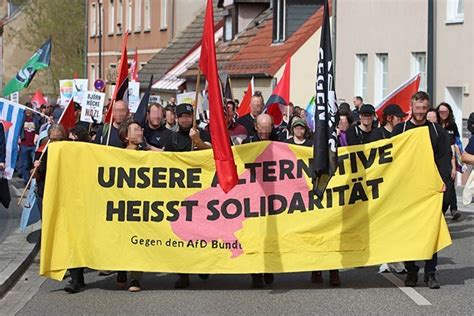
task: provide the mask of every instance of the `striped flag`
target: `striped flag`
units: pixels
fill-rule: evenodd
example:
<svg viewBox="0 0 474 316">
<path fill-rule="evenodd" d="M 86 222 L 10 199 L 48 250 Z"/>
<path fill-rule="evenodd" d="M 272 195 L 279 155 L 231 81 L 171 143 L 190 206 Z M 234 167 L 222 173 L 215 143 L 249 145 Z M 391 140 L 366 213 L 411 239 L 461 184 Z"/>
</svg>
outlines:
<svg viewBox="0 0 474 316">
<path fill-rule="evenodd" d="M 11 179 L 16 166 L 16 162 L 18 157 L 18 141 L 22 127 L 22 124 L 24 120 L 24 106 L 2 98 L 0 98 L 0 120 L 5 121 L 11 124 L 10 128 L 5 132 L 6 148 L 5 175 L 6 179 Z"/>
</svg>

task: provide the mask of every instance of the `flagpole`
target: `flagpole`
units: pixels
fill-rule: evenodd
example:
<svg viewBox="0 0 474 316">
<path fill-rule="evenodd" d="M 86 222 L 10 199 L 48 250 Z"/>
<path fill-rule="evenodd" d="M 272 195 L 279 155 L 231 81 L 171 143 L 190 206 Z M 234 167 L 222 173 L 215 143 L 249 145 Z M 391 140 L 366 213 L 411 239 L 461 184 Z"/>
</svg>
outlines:
<svg viewBox="0 0 474 316">
<path fill-rule="evenodd" d="M 199 67 L 198 66 L 198 71 L 196 79 L 196 86 L 195 101 L 193 107 L 194 107 L 193 120 L 193 129 L 197 128 L 196 127 L 196 116 L 198 100 L 199 95 L 200 81 L 201 71 Z M 191 151 L 193 151 L 194 146 L 194 142 L 192 141 Z"/>
<path fill-rule="evenodd" d="M 23 190 L 18 202 L 17 205 L 18 206 L 20 205 L 29 186 L 32 180 L 36 173 L 38 167 L 35 166 L 25 187 Z M 44 155 L 45 154 L 49 144 L 50 144 L 50 139 L 48 139 L 48 141 L 45 146 L 40 157 L 39 156 L 38 162 L 41 163 L 41 161 Z"/>
<path fill-rule="evenodd" d="M 21 195 L 17 204 L 18 206 L 20 205 L 29 186 L 36 172 L 37 168 L 38 167 L 35 167 L 32 172 L 28 181 Z M 59 119 L 57 124 L 61 124 L 60 123 L 62 120 L 64 115 L 73 101 L 71 100 L 65 108 L 62 113 Z M 39 156 L 38 162 L 41 163 L 41 161 L 50 143 L 50 139 L 48 139 L 48 141 L 45 146 L 40 157 Z"/>
<path fill-rule="evenodd" d="M 113 111 L 111 115 L 110 114 L 110 119 L 108 133 L 107 137 L 106 146 L 110 145 L 109 144 L 111 132 L 112 127 L 113 123 Z M 115 104 L 115 101 L 114 99 L 111 105 L 112 108 L 110 109 L 112 112 Z"/>
<path fill-rule="evenodd" d="M 230 90 L 232 98 L 232 101 L 234 101 L 233 89 L 232 87 L 231 78 L 229 74 L 228 77 L 228 78 Z"/>
</svg>

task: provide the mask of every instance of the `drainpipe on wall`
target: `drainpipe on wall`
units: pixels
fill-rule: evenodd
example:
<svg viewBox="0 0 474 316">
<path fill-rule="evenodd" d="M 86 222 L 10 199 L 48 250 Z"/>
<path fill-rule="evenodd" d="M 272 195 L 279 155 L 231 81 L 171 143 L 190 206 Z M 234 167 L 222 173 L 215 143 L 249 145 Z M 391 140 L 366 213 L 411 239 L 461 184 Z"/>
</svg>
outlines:
<svg viewBox="0 0 474 316">
<path fill-rule="evenodd" d="M 86 2 L 85 5 L 85 29 L 84 48 L 84 60 L 85 58 L 84 65 L 84 73 L 83 77 L 86 78 L 88 78 L 88 72 L 87 74 L 88 66 L 88 55 L 87 57 L 88 49 L 88 8 L 89 4 L 88 1 L 84 1 Z"/>
<path fill-rule="evenodd" d="M 430 96 L 432 105 L 436 104 L 435 85 L 434 87 L 435 77 L 435 71 L 434 67 L 435 55 L 435 17 L 436 19 L 435 10 L 435 0 L 428 0 L 428 25 L 427 48 L 427 92 Z"/>
</svg>

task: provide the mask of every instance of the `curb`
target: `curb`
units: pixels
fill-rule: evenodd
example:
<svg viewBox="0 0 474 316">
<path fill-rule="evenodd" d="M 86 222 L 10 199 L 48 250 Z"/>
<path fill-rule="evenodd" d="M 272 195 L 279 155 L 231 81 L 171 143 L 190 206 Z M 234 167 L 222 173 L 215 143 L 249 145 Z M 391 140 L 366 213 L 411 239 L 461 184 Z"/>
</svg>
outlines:
<svg viewBox="0 0 474 316">
<path fill-rule="evenodd" d="M 5 240 L 1 245 L 3 246 L 6 244 L 14 245 L 19 243 L 15 243 L 15 241 L 21 240 L 25 243 L 18 253 L 13 259 L 0 273 L 0 299 L 12 288 L 25 272 L 34 260 L 38 253 L 40 248 L 38 241 L 34 243 L 27 243 L 25 234 L 21 233 L 18 228 L 14 233 Z M 33 227 L 37 227 L 35 224 Z"/>
</svg>

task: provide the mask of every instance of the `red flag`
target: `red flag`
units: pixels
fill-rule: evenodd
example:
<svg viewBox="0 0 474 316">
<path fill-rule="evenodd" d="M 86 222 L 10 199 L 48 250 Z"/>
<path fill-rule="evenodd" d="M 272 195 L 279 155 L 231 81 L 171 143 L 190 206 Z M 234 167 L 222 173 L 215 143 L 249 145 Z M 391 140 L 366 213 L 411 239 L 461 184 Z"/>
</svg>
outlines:
<svg viewBox="0 0 474 316">
<path fill-rule="evenodd" d="M 283 119 L 283 114 L 281 110 L 280 105 L 288 105 L 290 98 L 290 76 L 291 58 L 289 57 L 286 64 L 283 75 L 269 98 L 266 103 L 264 109 L 273 119 L 275 125 L 280 125 Z"/>
<path fill-rule="evenodd" d="M 37 89 L 34 95 L 31 99 L 31 102 L 34 109 L 38 109 L 41 105 L 45 105 L 48 104 L 48 103 L 44 97 L 40 89 Z"/>
<path fill-rule="evenodd" d="M 0 123 L 2 123 L 4 130 L 5 134 L 7 132 L 9 128 L 13 125 L 11 122 L 4 120 L 0 119 Z"/>
<path fill-rule="evenodd" d="M 132 81 L 134 81 L 138 82 L 138 52 L 136 48 L 134 58 L 131 64 L 130 71 L 130 77 Z"/>
<path fill-rule="evenodd" d="M 74 102 L 71 98 L 71 100 L 67 106 L 64 110 L 59 120 L 58 124 L 62 125 L 66 131 L 66 133 L 68 133 L 70 129 L 74 127 L 76 125 L 76 121 L 75 110 Z"/>
<path fill-rule="evenodd" d="M 421 78 L 421 74 L 418 73 L 413 77 L 408 80 L 401 85 L 384 98 L 376 107 L 376 111 L 377 117 L 381 118 L 383 113 L 383 109 L 390 104 L 398 104 L 401 108 L 403 112 L 408 113 L 410 112 L 411 96 L 418 91 L 419 86 Z"/>
<path fill-rule="evenodd" d="M 222 189 L 226 193 L 229 191 L 237 184 L 238 180 L 237 172 L 232 150 L 231 151 L 230 139 L 224 116 L 221 89 L 218 73 L 215 46 L 215 38 L 213 8 L 213 0 L 207 0 L 207 6 L 201 48 L 201 52 L 199 66 L 208 81 L 208 95 L 210 114 L 210 120 L 209 125 L 212 145 L 218 181 Z"/>
<path fill-rule="evenodd" d="M 238 117 L 242 117 L 247 114 L 250 113 L 251 109 L 250 107 L 251 101 L 252 96 L 254 92 L 254 82 L 253 84 L 254 79 L 253 76 L 252 78 L 248 85 L 247 89 L 241 102 L 237 110 Z"/>
<path fill-rule="evenodd" d="M 127 48 L 128 32 L 125 32 L 125 35 L 123 41 L 122 49 L 122 53 L 119 65 L 117 79 L 110 105 L 107 112 L 104 123 L 110 123 L 112 118 L 112 110 L 114 102 L 117 98 L 120 89 L 123 85 L 124 81 L 128 79 L 128 69 Z"/>
</svg>

